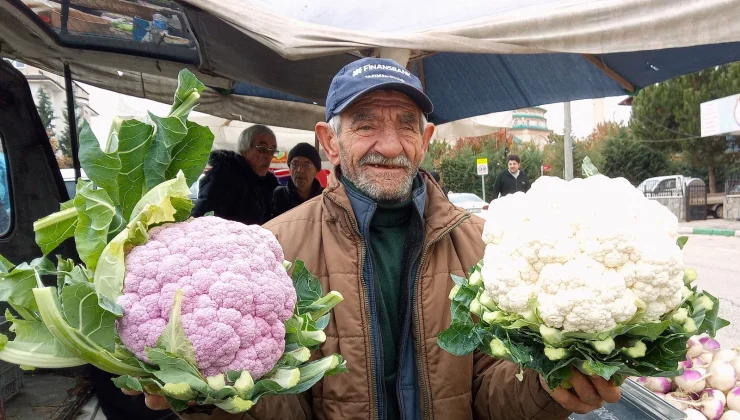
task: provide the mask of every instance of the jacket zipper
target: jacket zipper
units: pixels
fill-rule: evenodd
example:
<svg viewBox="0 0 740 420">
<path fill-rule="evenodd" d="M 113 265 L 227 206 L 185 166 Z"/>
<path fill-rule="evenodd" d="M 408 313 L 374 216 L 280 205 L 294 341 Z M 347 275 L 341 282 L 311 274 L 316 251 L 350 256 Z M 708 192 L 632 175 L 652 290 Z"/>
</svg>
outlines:
<svg viewBox="0 0 740 420">
<path fill-rule="evenodd" d="M 365 313 L 368 327 L 370 347 L 370 355 L 369 359 L 371 366 L 369 374 L 370 378 L 370 383 L 373 384 L 370 388 L 370 410 L 371 418 L 375 419 L 379 418 L 376 405 L 377 398 L 376 391 L 375 362 L 372 355 L 375 353 L 374 342 L 370 334 L 372 334 L 371 322 L 371 317 L 369 311 L 370 304 L 368 294 L 362 279 L 362 273 L 365 261 L 365 249 L 364 242 L 360 240 L 360 268 L 359 273 L 361 286 L 366 309 Z M 351 211 L 331 197 L 328 193 L 326 197 L 346 212 L 355 234 L 361 238 L 362 236 L 359 232 L 359 228 L 351 216 Z"/>
<path fill-rule="evenodd" d="M 418 356 L 416 358 L 417 364 L 417 368 L 420 378 L 420 382 L 422 402 L 422 419 L 429 419 L 429 406 L 427 385 L 424 376 L 421 374 L 423 370 L 421 334 L 421 329 L 419 319 L 419 309 L 415 308 L 414 313 L 414 326 L 416 337 L 415 343 Z M 415 297 L 414 295 L 415 307 L 419 305 L 418 296 L 418 285 L 425 262 L 428 250 L 431 246 L 438 242 L 450 232 L 461 224 L 471 216 L 466 213 L 461 219 L 448 229 L 441 233 L 435 240 L 431 242 L 424 248 L 417 271 L 417 275 L 414 283 Z"/>
</svg>

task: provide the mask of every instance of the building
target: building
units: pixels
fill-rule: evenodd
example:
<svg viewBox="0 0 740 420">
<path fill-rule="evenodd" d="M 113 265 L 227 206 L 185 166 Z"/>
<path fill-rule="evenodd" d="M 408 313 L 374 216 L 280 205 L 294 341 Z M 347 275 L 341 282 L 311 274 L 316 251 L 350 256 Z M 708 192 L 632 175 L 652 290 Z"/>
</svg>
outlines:
<svg viewBox="0 0 740 420">
<path fill-rule="evenodd" d="M 552 130 L 548 129 L 546 115 L 547 110 L 541 107 L 529 107 L 527 108 L 519 109 L 512 111 L 511 125 L 507 132 L 514 136 L 514 142 L 531 143 L 536 144 L 539 148 L 543 148 L 548 141 Z"/>
<path fill-rule="evenodd" d="M 15 68 L 24 74 L 29 84 L 34 101 L 38 101 L 37 97 L 39 89 L 43 87 L 49 96 L 54 112 L 54 119 L 52 123 L 54 127 L 54 132 L 58 135 L 62 132 L 66 123 L 63 119 L 63 113 L 66 108 L 66 93 L 64 79 L 62 76 L 30 66 L 18 61 L 6 60 L 11 62 Z M 99 115 L 89 105 L 89 93 L 78 84 L 73 81 L 73 87 L 76 100 L 85 119 L 89 121 L 91 117 Z"/>
</svg>

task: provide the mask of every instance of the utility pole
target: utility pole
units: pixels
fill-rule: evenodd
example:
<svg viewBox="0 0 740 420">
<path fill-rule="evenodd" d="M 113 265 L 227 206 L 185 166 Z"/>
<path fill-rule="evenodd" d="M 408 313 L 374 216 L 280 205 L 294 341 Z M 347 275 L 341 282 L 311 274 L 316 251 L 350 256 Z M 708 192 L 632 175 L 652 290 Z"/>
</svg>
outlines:
<svg viewBox="0 0 740 420">
<path fill-rule="evenodd" d="M 573 179 L 573 147 L 571 135 L 571 112 L 570 101 L 564 103 L 564 177 L 567 182 Z"/>
</svg>

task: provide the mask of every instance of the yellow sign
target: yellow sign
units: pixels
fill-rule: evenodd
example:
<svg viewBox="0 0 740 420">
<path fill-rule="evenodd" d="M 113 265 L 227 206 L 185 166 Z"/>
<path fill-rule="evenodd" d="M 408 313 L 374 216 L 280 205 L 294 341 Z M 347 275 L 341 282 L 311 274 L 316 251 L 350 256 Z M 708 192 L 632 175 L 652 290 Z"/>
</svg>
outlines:
<svg viewBox="0 0 740 420">
<path fill-rule="evenodd" d="M 488 165 L 487 158 L 477 158 L 476 163 L 477 171 L 477 175 L 481 176 L 488 175 Z"/>
</svg>

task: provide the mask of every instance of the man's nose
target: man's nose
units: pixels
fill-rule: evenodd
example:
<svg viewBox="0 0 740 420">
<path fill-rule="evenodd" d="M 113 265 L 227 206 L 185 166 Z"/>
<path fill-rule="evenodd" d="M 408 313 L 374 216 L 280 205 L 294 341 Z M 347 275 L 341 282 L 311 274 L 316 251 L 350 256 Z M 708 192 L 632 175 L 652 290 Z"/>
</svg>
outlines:
<svg viewBox="0 0 740 420">
<path fill-rule="evenodd" d="M 399 133 L 393 125 L 387 124 L 381 132 L 378 140 L 375 145 L 375 151 L 388 158 L 393 158 L 403 153 L 403 149 Z"/>
</svg>

